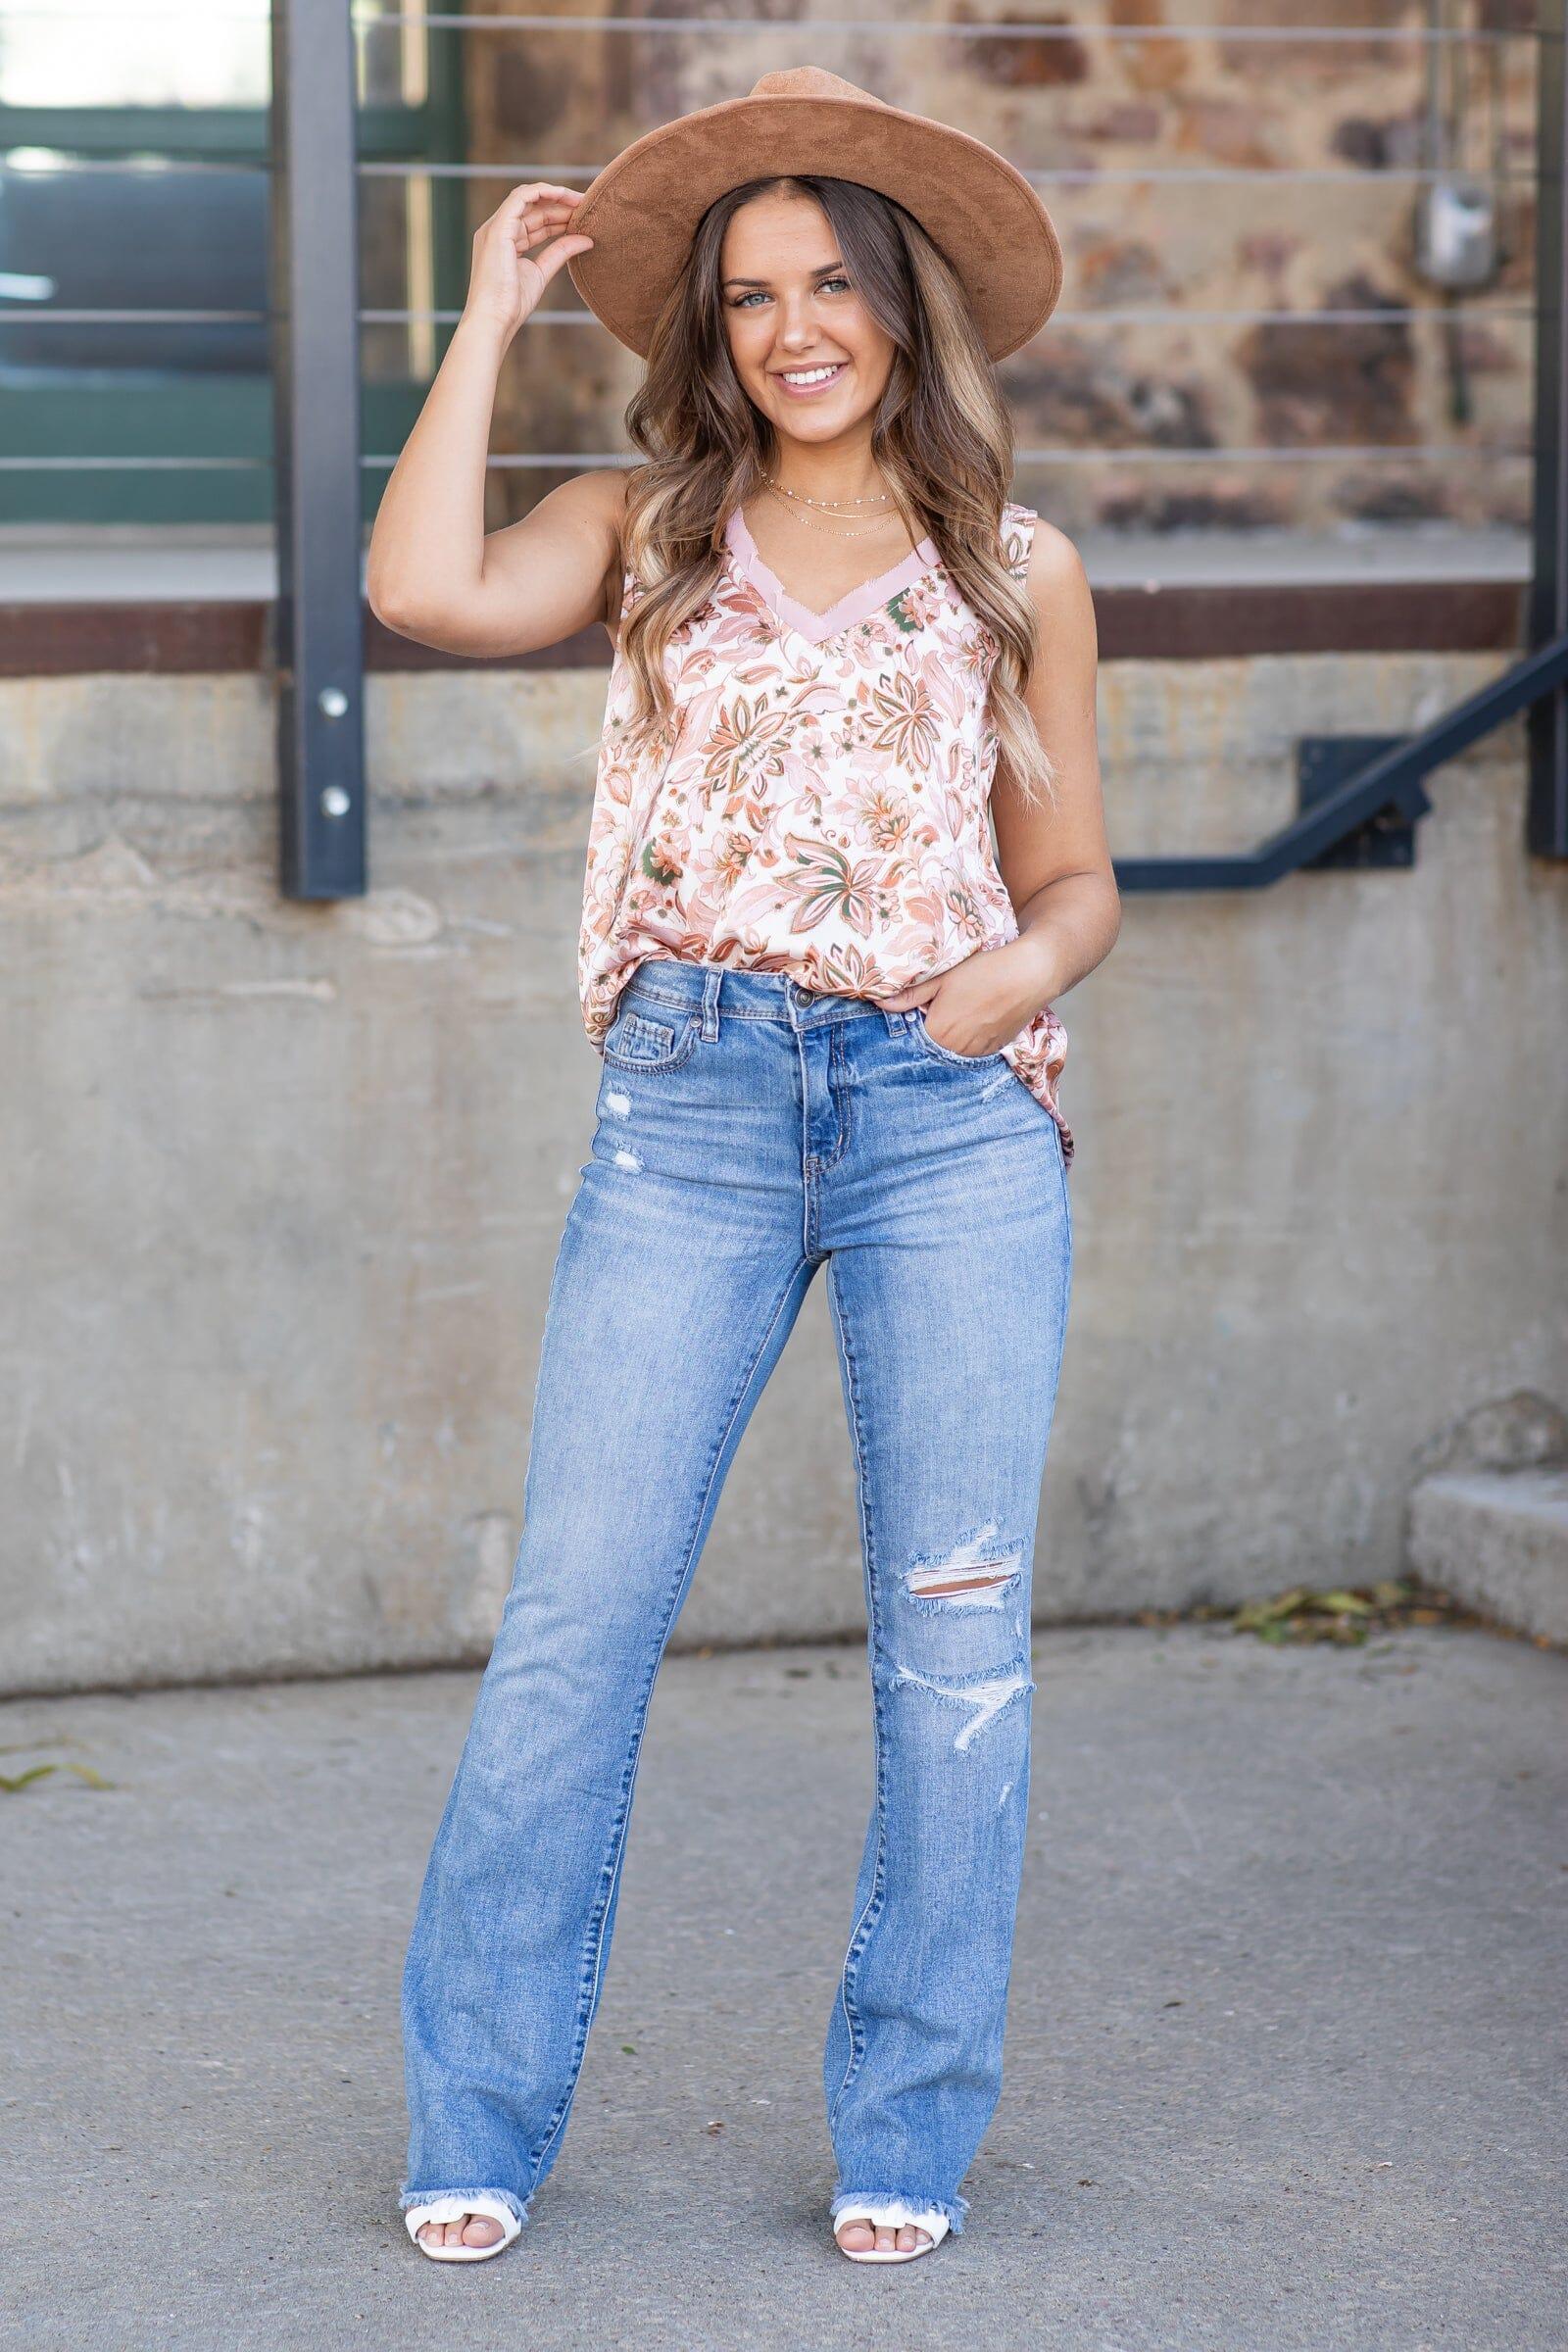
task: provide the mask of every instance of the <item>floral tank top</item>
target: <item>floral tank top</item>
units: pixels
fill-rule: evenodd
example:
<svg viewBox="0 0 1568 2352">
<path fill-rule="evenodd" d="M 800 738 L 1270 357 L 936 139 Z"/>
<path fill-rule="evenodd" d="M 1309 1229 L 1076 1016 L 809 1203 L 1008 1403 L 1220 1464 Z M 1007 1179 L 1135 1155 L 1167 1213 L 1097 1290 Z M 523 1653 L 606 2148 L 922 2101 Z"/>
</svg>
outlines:
<svg viewBox="0 0 1568 2352">
<path fill-rule="evenodd" d="M 946 570 L 929 536 L 895 566 L 816 614 L 789 595 L 764 564 L 738 507 L 726 522 L 723 569 L 708 601 L 677 629 L 664 653 L 677 721 L 663 743 L 638 754 L 626 750 L 632 684 L 618 642 L 612 666 L 590 828 L 578 961 L 581 1007 L 589 1040 L 600 1051 L 626 980 L 645 957 L 710 962 L 783 974 L 811 990 L 880 999 L 1017 936 L 1015 912 L 994 858 L 987 810 L 999 744 L 984 708 L 997 646 Z M 1068 1041 L 1053 1009 L 1045 1007 L 1001 1050 L 1017 1076 L 1058 1125 L 1065 1158 L 1074 1147 L 1055 1095 Z M 1037 514 L 1010 501 L 1002 511 L 1003 551 L 1010 572 L 1025 577 Z M 622 576 L 622 616 L 642 591 L 630 570 Z"/>
</svg>

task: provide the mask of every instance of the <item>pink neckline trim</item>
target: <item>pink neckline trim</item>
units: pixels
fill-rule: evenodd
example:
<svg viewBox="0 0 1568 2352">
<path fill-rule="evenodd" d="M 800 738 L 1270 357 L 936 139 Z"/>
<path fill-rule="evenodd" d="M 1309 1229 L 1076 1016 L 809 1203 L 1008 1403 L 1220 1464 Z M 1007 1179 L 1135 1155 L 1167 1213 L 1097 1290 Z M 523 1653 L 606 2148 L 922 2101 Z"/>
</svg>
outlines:
<svg viewBox="0 0 1568 2352">
<path fill-rule="evenodd" d="M 726 520 L 725 537 L 738 564 L 761 594 L 778 620 L 810 643 L 818 644 L 881 611 L 899 593 L 940 564 L 939 551 L 930 536 L 925 537 L 896 565 L 851 591 L 821 614 L 813 612 L 789 593 L 761 558 L 738 505 Z"/>
</svg>

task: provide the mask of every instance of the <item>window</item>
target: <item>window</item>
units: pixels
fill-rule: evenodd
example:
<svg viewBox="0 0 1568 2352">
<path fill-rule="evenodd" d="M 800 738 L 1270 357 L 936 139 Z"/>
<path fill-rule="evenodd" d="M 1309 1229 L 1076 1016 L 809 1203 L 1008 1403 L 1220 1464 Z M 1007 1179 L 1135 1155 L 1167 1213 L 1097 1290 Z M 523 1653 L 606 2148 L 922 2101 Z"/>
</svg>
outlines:
<svg viewBox="0 0 1568 2352">
<path fill-rule="evenodd" d="M 0 473 L 0 519 L 21 522 L 255 522 L 271 511 L 268 309 L 270 22 L 264 5 L 217 13 L 200 0 L 91 0 L 90 6 L 8 12 L 0 1 L 0 443 L 8 456 L 46 461 L 35 471 Z M 362 289 L 365 308 L 427 315 L 364 330 L 366 446 L 398 447 L 414 419 L 442 344 L 428 314 L 461 298 L 467 249 L 459 186 L 416 173 L 361 180 Z M 359 153 L 368 163 L 435 160 L 462 155 L 461 83 L 451 68 L 452 43 L 430 38 L 409 0 L 361 1 Z"/>
</svg>

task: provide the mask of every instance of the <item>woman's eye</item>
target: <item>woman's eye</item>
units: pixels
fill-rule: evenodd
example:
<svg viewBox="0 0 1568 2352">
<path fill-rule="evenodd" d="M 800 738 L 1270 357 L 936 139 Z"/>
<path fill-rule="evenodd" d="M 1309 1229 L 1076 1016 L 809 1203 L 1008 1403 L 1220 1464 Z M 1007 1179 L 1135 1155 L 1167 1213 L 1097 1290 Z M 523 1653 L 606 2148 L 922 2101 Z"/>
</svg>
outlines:
<svg viewBox="0 0 1568 2352">
<path fill-rule="evenodd" d="M 768 299 L 764 290 L 755 289 L 733 300 L 731 307 L 739 309 L 751 307 L 754 302 Z M 850 282 L 845 275 L 836 275 L 819 283 L 817 292 L 824 292 L 832 288 L 849 288 Z"/>
</svg>

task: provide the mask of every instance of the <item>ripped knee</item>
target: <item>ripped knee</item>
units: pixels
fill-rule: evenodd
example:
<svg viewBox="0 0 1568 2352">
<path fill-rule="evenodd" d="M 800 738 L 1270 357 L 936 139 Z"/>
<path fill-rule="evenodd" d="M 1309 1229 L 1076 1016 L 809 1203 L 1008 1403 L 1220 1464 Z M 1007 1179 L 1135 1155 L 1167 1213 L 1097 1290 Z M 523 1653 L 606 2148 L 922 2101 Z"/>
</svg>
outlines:
<svg viewBox="0 0 1568 2352">
<path fill-rule="evenodd" d="M 1021 1663 L 1005 1673 L 966 1679 L 946 1679 L 921 1672 L 907 1665 L 898 1665 L 893 1676 L 894 1688 L 908 1687 L 923 1690 L 958 1713 L 953 1750 L 962 1754 L 1012 1703 L 1036 1690 L 1027 1666 Z"/>
<path fill-rule="evenodd" d="M 999 1540 L 996 1521 L 990 1521 L 974 1536 L 940 1556 L 925 1557 L 912 1563 L 906 1573 L 906 1589 L 911 1597 L 922 1601 L 947 1600 L 961 1606 L 1001 1609 L 1006 1590 L 1017 1582 L 1022 1567 L 1023 1543 L 1004 1544 Z"/>
<path fill-rule="evenodd" d="M 960 1754 L 971 1749 L 1013 1705 L 1031 1691 L 1027 1608 L 1024 1592 L 1027 1542 L 1003 1538 L 995 1518 L 945 1549 L 912 1559 L 901 1578 L 903 1607 L 878 1637 L 891 1690 L 922 1693 L 941 1710 L 953 1710 L 952 1748 Z"/>
</svg>

